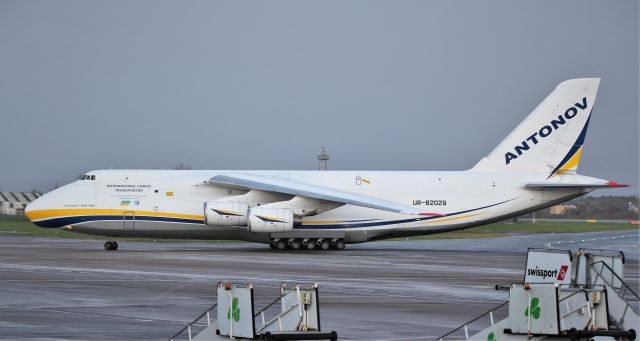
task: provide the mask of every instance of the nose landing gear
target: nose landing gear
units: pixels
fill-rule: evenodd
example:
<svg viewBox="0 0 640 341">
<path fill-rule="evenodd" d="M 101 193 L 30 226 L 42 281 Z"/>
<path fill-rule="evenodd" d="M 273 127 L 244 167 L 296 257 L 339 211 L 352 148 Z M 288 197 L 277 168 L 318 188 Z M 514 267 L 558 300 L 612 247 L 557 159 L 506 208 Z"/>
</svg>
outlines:
<svg viewBox="0 0 640 341">
<path fill-rule="evenodd" d="M 114 241 L 106 241 L 104 245 L 104 249 L 108 251 L 114 251 L 118 249 L 118 243 Z"/>
</svg>

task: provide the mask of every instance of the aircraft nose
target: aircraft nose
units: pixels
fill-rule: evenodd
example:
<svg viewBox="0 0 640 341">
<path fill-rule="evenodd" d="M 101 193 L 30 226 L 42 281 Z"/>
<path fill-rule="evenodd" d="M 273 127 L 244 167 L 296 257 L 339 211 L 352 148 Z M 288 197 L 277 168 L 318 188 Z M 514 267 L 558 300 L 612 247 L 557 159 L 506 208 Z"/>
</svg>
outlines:
<svg viewBox="0 0 640 341">
<path fill-rule="evenodd" d="M 42 203 L 46 194 L 29 203 L 25 209 L 25 216 L 33 223 L 37 225 L 38 225 L 38 216 L 37 211 L 38 211 L 43 207 Z"/>
<path fill-rule="evenodd" d="M 32 206 L 31 206 L 33 202 L 31 203 L 29 203 L 25 208 L 24 212 L 26 217 L 31 221 L 33 220 L 31 212 L 33 211 Z"/>
<path fill-rule="evenodd" d="M 45 194 L 28 204 L 25 210 L 25 214 L 28 219 L 34 224 L 41 227 L 53 227 L 55 228 L 63 226 L 60 224 L 56 224 L 55 219 L 48 219 L 53 208 L 51 205 L 50 194 Z"/>
<path fill-rule="evenodd" d="M 58 188 L 41 196 L 29 204 L 25 209 L 25 214 L 30 221 L 34 224 L 41 227 L 54 228 L 69 226 L 83 220 L 82 215 L 90 214 L 95 204 L 95 195 L 94 184 L 87 180 L 83 181 L 77 181 Z"/>
<path fill-rule="evenodd" d="M 43 197 L 40 197 L 28 204 L 25 208 L 24 212 L 26 217 L 32 222 L 34 222 L 35 218 L 36 214 L 35 216 L 34 211 L 37 210 L 33 207 L 37 207 L 38 203 L 37 202 Z"/>
</svg>

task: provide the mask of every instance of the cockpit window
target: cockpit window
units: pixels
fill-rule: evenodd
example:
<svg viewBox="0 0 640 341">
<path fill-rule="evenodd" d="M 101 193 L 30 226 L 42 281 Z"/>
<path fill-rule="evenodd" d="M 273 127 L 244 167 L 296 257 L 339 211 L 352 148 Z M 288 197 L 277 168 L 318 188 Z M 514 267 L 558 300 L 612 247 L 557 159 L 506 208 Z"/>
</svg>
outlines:
<svg viewBox="0 0 640 341">
<path fill-rule="evenodd" d="M 91 175 L 90 178 L 91 180 L 95 180 L 96 178 L 96 176 L 95 175 Z"/>
<path fill-rule="evenodd" d="M 79 179 L 82 180 L 95 180 L 96 178 L 96 176 L 94 175 L 84 175 Z"/>
</svg>

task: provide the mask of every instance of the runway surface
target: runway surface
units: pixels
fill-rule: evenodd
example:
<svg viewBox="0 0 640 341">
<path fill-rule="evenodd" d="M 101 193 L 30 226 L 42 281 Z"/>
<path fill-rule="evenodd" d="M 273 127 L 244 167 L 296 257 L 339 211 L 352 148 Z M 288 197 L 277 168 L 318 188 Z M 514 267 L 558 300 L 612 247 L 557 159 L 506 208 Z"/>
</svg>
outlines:
<svg viewBox="0 0 640 341">
<path fill-rule="evenodd" d="M 337 330 L 341 339 L 372 340 L 413 340 L 432 339 L 507 300 L 508 292 L 494 290 L 494 284 L 508 284 L 522 280 L 527 247 L 543 247 L 551 243 L 554 248 L 578 250 L 578 247 L 623 250 L 627 258 L 625 277 L 634 287 L 638 287 L 639 236 L 637 231 L 575 234 L 545 234 L 482 239 L 418 241 L 392 241 L 350 245 L 343 251 L 316 252 L 272 251 L 264 245 L 247 243 L 220 244 L 206 243 L 143 243 L 119 242 L 120 251 L 104 252 L 101 241 L 25 237 L 8 234 L 0 234 L 0 339 L 42 340 L 46 339 L 101 340 L 146 339 L 165 340 L 215 302 L 216 282 L 228 280 L 253 283 L 256 287 L 256 307 L 264 306 L 277 296 L 280 281 L 319 282 L 323 331 Z"/>
</svg>

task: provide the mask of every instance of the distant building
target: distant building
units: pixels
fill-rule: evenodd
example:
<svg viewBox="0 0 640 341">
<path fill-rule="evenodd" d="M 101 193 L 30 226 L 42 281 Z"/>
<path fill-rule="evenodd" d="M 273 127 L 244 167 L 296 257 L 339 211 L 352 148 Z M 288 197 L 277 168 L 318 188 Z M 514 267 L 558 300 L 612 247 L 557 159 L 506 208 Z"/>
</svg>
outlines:
<svg viewBox="0 0 640 341">
<path fill-rule="evenodd" d="M 33 192 L 35 193 L 27 192 L 0 192 L 0 215 L 24 215 L 24 211 L 27 205 L 42 195 L 41 193 Z"/>
<path fill-rule="evenodd" d="M 564 204 L 566 205 L 557 205 L 550 207 L 550 214 L 553 215 L 561 215 L 566 213 L 571 210 L 575 210 L 577 207 L 574 205 L 568 205 Z"/>
</svg>

